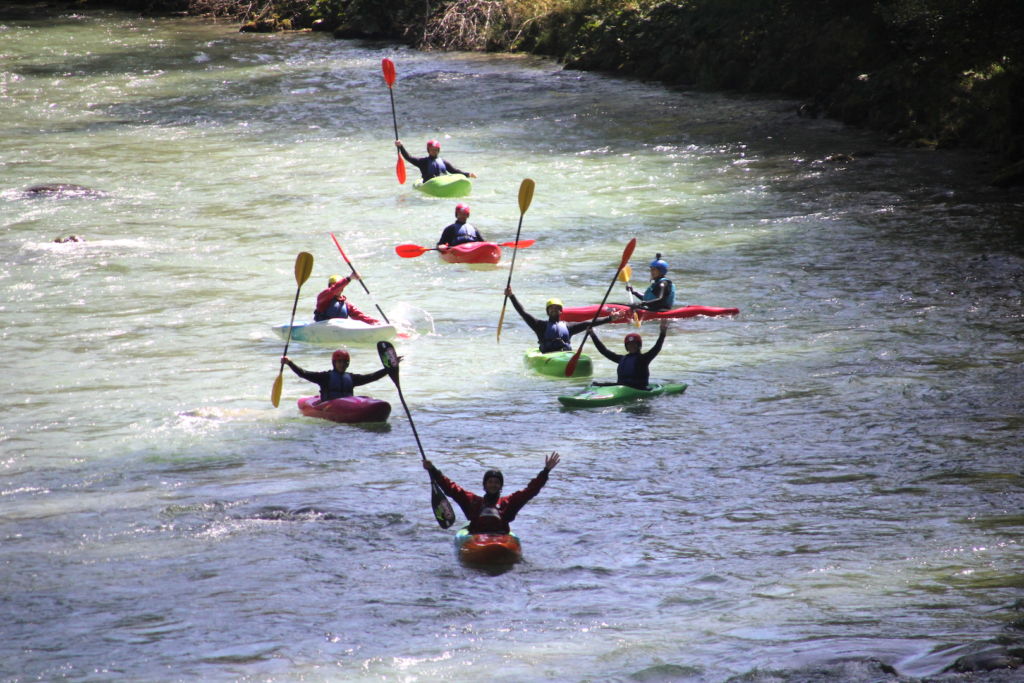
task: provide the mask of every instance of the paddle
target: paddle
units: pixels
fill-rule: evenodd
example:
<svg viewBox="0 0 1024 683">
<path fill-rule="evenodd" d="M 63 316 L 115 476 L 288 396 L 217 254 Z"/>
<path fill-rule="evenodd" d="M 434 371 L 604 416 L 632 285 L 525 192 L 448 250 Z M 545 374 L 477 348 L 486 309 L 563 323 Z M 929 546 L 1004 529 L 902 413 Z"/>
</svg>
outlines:
<svg viewBox="0 0 1024 683">
<path fill-rule="evenodd" d="M 353 272 L 356 272 L 354 267 L 343 250 L 340 244 L 333 233 L 329 233 L 332 238 L 342 257 L 346 263 Z M 374 304 L 386 323 L 390 324 L 390 322 L 386 315 L 378 304 L 374 300 Z M 359 281 L 362 287 L 367 294 L 372 297 L 367 287 L 360 276 Z"/>
<path fill-rule="evenodd" d="M 630 290 L 629 283 L 632 272 L 630 265 L 627 265 L 619 272 L 618 279 L 625 283 L 627 292 L 632 302 L 632 293 Z M 633 315 L 633 322 L 636 327 L 641 327 L 641 322 L 635 307 L 632 311 Z"/>
<path fill-rule="evenodd" d="M 426 460 L 424 452 L 409 410 L 403 395 L 399 381 L 399 360 L 396 352 L 392 344 L 386 341 L 378 341 L 377 346 L 378 354 L 383 365 L 398 391 L 401 402 L 410 423 L 422 460 Z M 455 515 L 450 502 L 446 497 L 440 487 L 431 476 L 431 506 L 435 517 L 441 528 L 445 529 L 451 526 L 455 520 Z"/>
<path fill-rule="evenodd" d="M 396 77 L 396 71 L 394 63 L 388 58 L 382 59 L 382 66 L 383 76 L 389 90 L 393 120 L 395 140 L 399 139 L 397 127 L 397 120 L 393 92 L 393 87 Z M 400 151 L 397 151 L 398 156 L 396 164 L 396 175 L 399 183 L 403 185 L 406 181 L 406 171 Z"/>
<path fill-rule="evenodd" d="M 576 367 L 583 348 L 591 332 L 592 326 L 600 316 L 601 310 L 605 304 L 615 283 L 619 278 L 619 273 L 627 264 L 636 246 L 636 238 L 632 238 L 623 251 L 622 257 L 615 275 L 612 279 L 606 292 L 592 319 L 585 332 L 584 337 L 575 353 L 566 366 L 565 377 L 571 377 Z"/>
<path fill-rule="evenodd" d="M 297 288 L 286 342 L 282 356 L 287 356 L 287 352 L 290 342 L 297 304 L 301 287 L 310 276 L 313 265 L 313 256 L 307 252 L 300 252 L 297 256 L 294 269 Z M 272 389 L 271 400 L 274 407 L 278 407 L 282 391 L 284 362 L 281 361 L 279 372 Z"/>
<path fill-rule="evenodd" d="M 527 178 L 521 182 L 518 197 L 518 202 L 520 210 L 520 215 L 515 239 L 518 243 L 524 215 L 532 202 L 535 186 L 534 180 Z M 496 342 L 500 344 L 500 337 L 508 299 L 506 294 L 503 299 L 503 303 L 497 328 L 496 338 Z M 510 287 L 517 249 L 514 249 L 506 286 L 506 291 Z"/>
<path fill-rule="evenodd" d="M 395 251 L 400 257 L 407 258 L 412 258 L 417 257 L 429 251 L 439 251 L 440 247 L 425 247 L 409 243 L 396 245 Z M 526 248 L 534 244 L 535 240 L 531 239 L 514 242 L 508 242 L 498 243 L 498 246 L 513 248 Z"/>
</svg>

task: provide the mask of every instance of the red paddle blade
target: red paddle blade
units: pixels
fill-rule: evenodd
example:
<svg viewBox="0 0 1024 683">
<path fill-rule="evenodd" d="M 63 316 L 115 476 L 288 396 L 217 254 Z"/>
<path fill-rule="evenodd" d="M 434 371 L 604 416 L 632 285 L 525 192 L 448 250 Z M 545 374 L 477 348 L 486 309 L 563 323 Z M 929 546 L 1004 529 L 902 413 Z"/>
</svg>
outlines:
<svg viewBox="0 0 1024 683">
<path fill-rule="evenodd" d="M 517 242 L 514 241 L 501 243 L 499 246 L 510 248 L 526 248 L 531 246 L 536 242 L 533 238 L 528 240 L 521 240 Z"/>
<path fill-rule="evenodd" d="M 396 245 L 395 250 L 396 254 L 403 258 L 412 258 L 417 257 L 430 250 L 430 248 L 408 243 Z"/>
<path fill-rule="evenodd" d="M 629 242 L 623 252 L 619 267 L 619 271 L 626 267 L 630 258 L 635 250 L 637 240 L 634 236 Z M 619 275 L 617 270 L 616 277 Z"/>
<path fill-rule="evenodd" d="M 405 184 L 406 180 L 406 169 L 402 157 L 399 155 L 397 159 L 396 166 L 396 174 L 399 184 Z"/>
<path fill-rule="evenodd" d="M 580 357 L 582 350 L 582 344 L 577 350 L 566 366 L 565 371 L 565 377 L 572 377 L 574 373 Z"/>
<path fill-rule="evenodd" d="M 396 76 L 396 71 L 394 63 L 389 59 L 385 57 L 382 61 L 382 70 L 384 79 L 388 87 L 391 88 L 395 82 Z"/>
</svg>

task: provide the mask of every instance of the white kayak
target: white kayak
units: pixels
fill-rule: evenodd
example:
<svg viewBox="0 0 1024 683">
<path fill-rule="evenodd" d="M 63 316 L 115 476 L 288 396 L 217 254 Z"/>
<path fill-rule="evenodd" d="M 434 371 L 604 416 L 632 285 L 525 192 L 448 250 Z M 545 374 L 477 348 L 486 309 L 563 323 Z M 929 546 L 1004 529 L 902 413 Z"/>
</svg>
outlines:
<svg viewBox="0 0 1024 683">
<path fill-rule="evenodd" d="M 292 326 L 292 341 L 329 345 L 362 344 L 374 344 L 379 341 L 391 341 L 397 337 L 397 331 L 394 325 L 386 324 L 371 325 L 356 320 L 344 318 L 336 318 L 318 322 L 298 323 Z M 274 332 L 283 339 L 287 339 L 289 324 L 273 326 Z"/>
</svg>

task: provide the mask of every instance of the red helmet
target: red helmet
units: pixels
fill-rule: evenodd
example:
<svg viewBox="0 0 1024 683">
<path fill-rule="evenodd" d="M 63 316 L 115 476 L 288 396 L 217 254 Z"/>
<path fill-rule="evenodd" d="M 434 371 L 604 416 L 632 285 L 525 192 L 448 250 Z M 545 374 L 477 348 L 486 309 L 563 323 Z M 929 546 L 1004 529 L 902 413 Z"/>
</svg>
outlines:
<svg viewBox="0 0 1024 683">
<path fill-rule="evenodd" d="M 642 339 L 640 335 L 636 333 L 630 333 L 625 336 L 624 341 L 624 345 L 627 346 L 632 342 L 642 345 Z"/>
<path fill-rule="evenodd" d="M 460 203 L 456 205 L 455 210 L 456 216 L 461 212 L 467 213 L 467 216 L 470 212 L 470 208 L 468 204 Z"/>
<path fill-rule="evenodd" d="M 440 150 L 441 146 L 439 142 L 435 139 L 427 140 L 426 147 L 428 151 L 432 148 L 436 148 L 436 149 Z"/>
<path fill-rule="evenodd" d="M 350 361 L 350 355 L 348 351 L 343 349 L 338 349 L 333 352 L 332 357 L 332 364 L 336 363 L 339 359 L 343 359 L 347 362 Z"/>
</svg>

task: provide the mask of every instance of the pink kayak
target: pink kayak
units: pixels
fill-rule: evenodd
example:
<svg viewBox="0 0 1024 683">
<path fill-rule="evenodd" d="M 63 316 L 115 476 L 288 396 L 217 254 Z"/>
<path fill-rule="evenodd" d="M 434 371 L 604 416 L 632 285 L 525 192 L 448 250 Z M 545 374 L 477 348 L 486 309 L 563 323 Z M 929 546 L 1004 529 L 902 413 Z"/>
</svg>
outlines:
<svg viewBox="0 0 1024 683">
<path fill-rule="evenodd" d="M 356 396 L 340 398 L 321 402 L 319 396 L 303 397 L 298 400 L 298 406 L 301 413 L 306 416 L 319 418 L 341 423 L 374 422 L 385 422 L 391 413 L 391 406 L 388 402 L 364 396 Z"/>
<path fill-rule="evenodd" d="M 490 264 L 496 264 L 501 258 L 501 248 L 498 244 L 491 242 L 472 242 L 454 246 L 439 252 L 442 260 L 451 263 Z"/>
<path fill-rule="evenodd" d="M 641 321 L 669 318 L 669 319 L 694 317 L 699 316 L 720 316 L 735 315 L 739 313 L 739 308 L 725 308 L 701 306 L 688 306 L 679 308 L 655 312 L 636 309 Z M 561 321 L 572 322 L 587 321 L 592 319 L 598 308 L 597 304 L 588 306 L 562 308 Z M 630 314 L 613 322 L 622 323 L 631 322 L 633 318 L 630 307 L 622 304 L 606 304 L 601 310 L 600 318 L 622 311 Z"/>
</svg>

